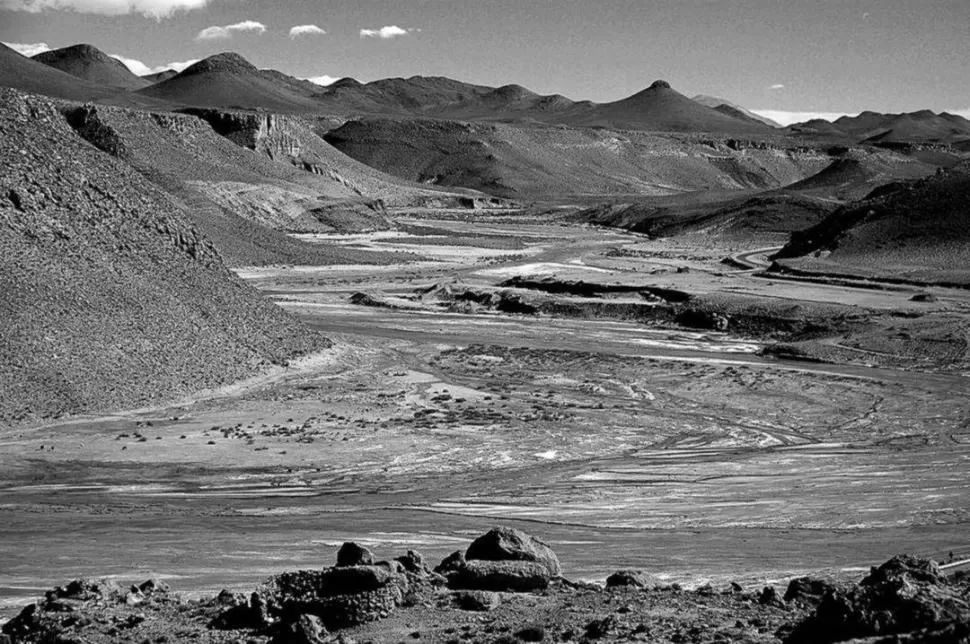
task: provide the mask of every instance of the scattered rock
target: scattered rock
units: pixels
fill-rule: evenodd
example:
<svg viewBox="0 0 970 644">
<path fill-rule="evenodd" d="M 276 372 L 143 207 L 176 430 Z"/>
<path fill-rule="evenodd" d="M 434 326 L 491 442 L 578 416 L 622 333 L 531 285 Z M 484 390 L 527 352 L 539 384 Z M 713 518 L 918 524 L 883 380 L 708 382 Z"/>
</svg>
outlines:
<svg viewBox="0 0 970 644">
<path fill-rule="evenodd" d="M 319 617 L 309 614 L 303 614 L 289 627 L 285 640 L 286 644 L 324 644 L 328 635 L 328 631 Z"/>
<path fill-rule="evenodd" d="M 624 587 L 651 588 L 658 585 L 656 578 L 641 571 L 633 570 L 623 570 L 612 573 L 606 580 L 606 588 Z"/>
<path fill-rule="evenodd" d="M 419 553 L 413 550 L 408 550 L 406 554 L 395 559 L 398 562 L 409 572 L 416 573 L 423 573 L 427 572 L 424 562 L 423 556 Z"/>
<path fill-rule="evenodd" d="M 961 642 L 970 638 L 970 605 L 964 592 L 949 583 L 935 562 L 901 554 L 875 569 L 853 589 L 825 594 L 814 614 L 799 623 L 785 641 L 789 644 L 836 642 L 861 638 L 880 637 L 882 641 L 928 642 Z M 899 636 L 890 640 L 887 636 Z"/>
<path fill-rule="evenodd" d="M 600 639 L 616 629 L 617 621 L 615 617 L 611 616 L 590 621 L 586 626 L 586 636 L 591 639 Z"/>
<path fill-rule="evenodd" d="M 765 586 L 759 596 L 758 600 L 759 604 L 767 606 L 783 606 L 784 603 L 778 594 L 777 589 L 773 586 Z"/>
<path fill-rule="evenodd" d="M 495 592 L 467 590 L 462 591 L 457 591 L 453 593 L 456 605 L 462 610 L 488 612 L 499 605 L 499 595 Z"/>
<path fill-rule="evenodd" d="M 826 593 L 833 592 L 838 589 L 834 585 L 824 580 L 810 577 L 800 577 L 791 580 L 785 593 L 784 597 L 784 601 L 788 602 L 793 601 L 812 606 L 817 606 L 822 600 Z"/>
<path fill-rule="evenodd" d="M 439 574 L 446 575 L 450 572 L 458 571 L 465 563 L 465 556 L 463 552 L 459 551 L 455 551 L 440 562 L 439 565 L 434 568 L 434 572 Z"/>
</svg>

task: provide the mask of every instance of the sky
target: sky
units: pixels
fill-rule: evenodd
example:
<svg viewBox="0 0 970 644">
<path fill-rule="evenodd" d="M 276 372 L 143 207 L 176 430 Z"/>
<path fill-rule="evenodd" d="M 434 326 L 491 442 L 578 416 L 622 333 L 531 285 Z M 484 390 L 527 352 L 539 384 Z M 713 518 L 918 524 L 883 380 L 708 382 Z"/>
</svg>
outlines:
<svg viewBox="0 0 970 644">
<path fill-rule="evenodd" d="M 491 86 L 517 83 L 541 93 L 605 102 L 630 96 L 662 78 L 687 96 L 707 93 L 788 122 L 864 111 L 899 112 L 926 109 L 970 114 L 970 0 L 0 0 L 0 41 L 25 49 L 55 48 L 85 42 L 121 58 L 141 73 L 225 51 L 236 51 L 256 65 L 324 83 L 347 75 L 362 81 L 413 75 L 443 76 Z"/>
</svg>

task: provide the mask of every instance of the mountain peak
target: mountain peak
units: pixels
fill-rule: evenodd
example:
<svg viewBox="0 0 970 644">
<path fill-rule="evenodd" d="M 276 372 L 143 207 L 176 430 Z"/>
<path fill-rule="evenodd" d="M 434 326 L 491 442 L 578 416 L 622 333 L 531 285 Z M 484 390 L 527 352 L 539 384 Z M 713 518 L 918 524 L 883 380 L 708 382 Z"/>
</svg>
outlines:
<svg viewBox="0 0 970 644">
<path fill-rule="evenodd" d="M 652 90 L 663 89 L 672 89 L 670 83 L 664 80 L 657 80 L 651 84 L 648 89 Z"/>
<path fill-rule="evenodd" d="M 78 44 L 36 54 L 33 58 L 42 62 L 45 62 L 67 58 L 103 61 L 113 60 L 99 49 L 89 44 Z"/>
<path fill-rule="evenodd" d="M 206 58 L 194 64 L 183 71 L 181 74 L 187 76 L 196 74 L 216 72 L 222 72 L 242 74 L 257 72 L 257 68 L 240 55 L 233 52 L 223 52 Z"/>
</svg>

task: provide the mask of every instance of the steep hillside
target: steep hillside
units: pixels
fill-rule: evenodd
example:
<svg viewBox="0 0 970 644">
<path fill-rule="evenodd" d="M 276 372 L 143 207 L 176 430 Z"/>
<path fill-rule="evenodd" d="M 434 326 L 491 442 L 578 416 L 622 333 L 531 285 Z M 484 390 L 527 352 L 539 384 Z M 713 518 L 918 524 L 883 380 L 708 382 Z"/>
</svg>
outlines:
<svg viewBox="0 0 970 644">
<path fill-rule="evenodd" d="M 321 105 L 310 95 L 312 83 L 304 86 L 280 78 L 283 74 L 262 72 L 239 55 L 232 53 L 221 53 L 198 62 L 176 75 L 139 90 L 139 94 L 183 106 L 232 108 L 253 110 L 257 108 L 272 111 L 292 113 L 320 111 Z"/>
<path fill-rule="evenodd" d="M 148 86 L 150 82 L 135 75 L 121 62 L 109 56 L 93 46 L 86 44 L 79 44 L 33 55 L 34 60 L 97 85 L 124 90 L 135 90 Z"/>
<path fill-rule="evenodd" d="M 788 149 L 764 143 L 681 135 L 534 125 L 529 126 L 489 123 L 466 123 L 449 121 L 375 119 L 349 122 L 324 137 L 339 150 L 371 166 L 409 180 L 444 186 L 463 186 L 506 197 L 593 194 L 638 194 L 657 195 L 704 189 L 773 188 L 792 183 L 821 170 L 832 161 L 825 153 L 806 149 Z"/>
<path fill-rule="evenodd" d="M 386 229 L 392 225 L 386 215 L 385 205 L 457 205 L 466 196 L 426 189 L 383 174 L 340 153 L 313 133 L 304 121 L 289 116 L 198 110 L 191 114 L 155 113 L 89 105 L 67 109 L 68 121 L 84 139 L 133 166 L 184 204 L 197 226 L 204 230 L 230 264 L 239 266 L 272 263 L 329 264 L 345 262 L 387 262 L 393 257 L 364 251 L 310 244 L 288 237 L 283 232 L 357 232 Z"/>
<path fill-rule="evenodd" d="M 970 284 L 970 162 L 914 183 L 893 184 L 879 189 L 867 198 L 841 208 L 816 226 L 794 235 L 791 241 L 777 256 L 785 266 L 833 272 L 853 270 L 902 279 L 953 281 Z"/>
<path fill-rule="evenodd" d="M 27 57 L 0 43 L 0 86 L 53 97 L 72 100 L 85 101 L 110 95 L 113 90 L 91 83 Z"/>
<path fill-rule="evenodd" d="M 691 100 L 711 108 L 736 116 L 740 115 L 756 121 L 774 128 L 781 128 L 782 126 L 773 120 L 758 114 L 741 106 L 721 98 L 705 95 L 695 95 Z"/>
<path fill-rule="evenodd" d="M 188 223 L 184 211 L 161 190 L 136 171 L 80 139 L 50 101 L 0 89 L 0 156 L 5 170 L 0 177 L 0 337 L 0 423 L 140 405 L 228 382 L 249 375 L 266 365 L 283 363 L 297 355 L 327 346 L 327 341 L 305 328 L 232 275 L 223 264 L 215 248 Z"/>
</svg>

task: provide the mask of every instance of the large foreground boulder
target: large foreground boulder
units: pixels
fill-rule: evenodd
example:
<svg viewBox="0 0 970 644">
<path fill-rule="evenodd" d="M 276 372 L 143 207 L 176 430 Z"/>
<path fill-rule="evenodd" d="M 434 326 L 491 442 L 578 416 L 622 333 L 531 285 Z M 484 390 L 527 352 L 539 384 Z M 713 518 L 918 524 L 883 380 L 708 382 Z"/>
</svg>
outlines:
<svg viewBox="0 0 970 644">
<path fill-rule="evenodd" d="M 912 642 L 970 642 L 970 607 L 965 590 L 949 582 L 936 563 L 901 554 L 876 568 L 855 587 L 845 591 L 833 591 L 826 593 L 815 612 L 796 626 L 786 640 L 788 644 L 826 643 L 871 638 L 875 641 Z"/>
<path fill-rule="evenodd" d="M 464 553 L 456 552 L 445 559 L 435 570 L 447 578 L 449 587 L 459 589 L 507 592 L 525 592 L 547 588 L 551 579 L 562 573 L 558 558 L 549 546 L 540 540 L 519 530 L 498 526 L 475 540 Z"/>
<path fill-rule="evenodd" d="M 561 574 L 561 567 L 557 555 L 546 543 L 520 530 L 506 527 L 496 527 L 473 541 L 466 551 L 465 556 L 466 560 L 503 561 L 528 561 L 535 562 L 545 567 L 551 577 Z"/>
</svg>

